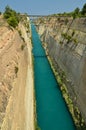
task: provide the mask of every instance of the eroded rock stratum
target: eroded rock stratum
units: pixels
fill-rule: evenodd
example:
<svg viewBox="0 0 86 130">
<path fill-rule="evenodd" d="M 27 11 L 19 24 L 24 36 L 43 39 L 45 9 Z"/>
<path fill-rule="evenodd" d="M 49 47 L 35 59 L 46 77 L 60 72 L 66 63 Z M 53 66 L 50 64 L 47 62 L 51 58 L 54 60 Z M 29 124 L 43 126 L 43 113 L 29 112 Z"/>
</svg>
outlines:
<svg viewBox="0 0 86 130">
<path fill-rule="evenodd" d="M 3 16 L 0 16 L 0 129 L 3 130 L 26 130 L 30 129 L 31 130 L 34 128 L 34 123 L 33 125 L 34 120 L 33 116 L 33 87 L 32 72 L 31 53 L 31 39 L 30 41 L 31 34 L 29 30 L 29 20 L 28 23 L 21 22 L 20 22 L 18 27 L 15 29 L 14 29 L 8 25 L 6 21 L 3 18 Z M 28 106 L 29 99 L 28 95 L 27 90 L 30 90 L 31 92 L 30 96 L 30 100 L 32 100 L 32 101 Z M 29 89 L 27 87 L 27 82 L 29 75 L 30 77 L 30 85 L 28 82 Z M 28 110 L 30 104 L 32 111 L 29 109 Z M 27 28 L 25 25 L 26 25 L 28 24 L 28 29 Z M 30 116 L 27 112 L 27 109 L 30 114 Z M 28 128 L 28 124 L 29 126 L 31 128 Z M 28 35 L 27 33 L 27 29 L 28 31 Z M 27 116 L 28 114 L 28 118 L 27 120 Z M 30 88 L 31 85 L 31 89 Z"/>
<path fill-rule="evenodd" d="M 86 120 L 86 78 L 86 18 L 78 18 L 74 19 L 71 17 L 47 17 L 45 18 L 40 18 L 37 20 L 35 20 L 35 25 L 36 23 L 38 33 L 39 33 L 44 46 L 47 53 L 51 59 L 54 65 L 56 73 L 57 72 L 58 72 L 61 78 L 63 83 L 66 84 L 67 90 L 72 100 L 75 107 L 74 110 L 71 103 L 71 99 L 69 102 L 71 111 L 73 114 L 78 119 L 79 117 L 79 125 L 83 125 L 82 124 L 81 114 L 82 116 L 86 123 Z M 77 111 L 79 108 L 80 112 L 78 113 Z M 65 97 L 67 100 L 68 101 L 67 97 Z M 62 84 L 61 82 L 60 84 Z M 79 114 L 81 115 L 78 115 Z"/>
</svg>

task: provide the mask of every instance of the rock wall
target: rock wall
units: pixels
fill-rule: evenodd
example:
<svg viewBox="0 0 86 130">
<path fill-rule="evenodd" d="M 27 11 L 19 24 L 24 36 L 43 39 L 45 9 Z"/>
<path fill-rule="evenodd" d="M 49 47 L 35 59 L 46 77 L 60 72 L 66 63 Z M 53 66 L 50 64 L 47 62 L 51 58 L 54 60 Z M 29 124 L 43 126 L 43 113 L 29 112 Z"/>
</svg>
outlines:
<svg viewBox="0 0 86 130">
<path fill-rule="evenodd" d="M 43 19 L 39 19 L 35 22 L 37 29 L 37 30 L 40 36 L 44 46 L 46 47 L 46 51 L 47 50 L 49 55 L 52 59 L 56 68 L 57 68 L 57 71 L 62 70 L 64 73 L 66 77 L 66 81 L 62 81 L 66 83 L 67 88 L 75 106 L 79 106 L 78 107 L 86 123 L 86 99 L 85 101 L 86 95 L 86 55 L 86 18 L 78 18 L 76 19 L 60 17 L 54 17 L 52 18 L 48 17 Z"/>
<path fill-rule="evenodd" d="M 10 27 L 8 25 L 6 22 L 3 22 L 4 21 L 1 17 L 2 21 L 0 21 L 4 24 L 1 26 L 0 27 L 0 69 L 0 129 L 3 130 L 34 130 L 34 103 L 33 76 L 31 50 L 31 38 L 30 40 L 31 34 L 29 26 L 29 21 L 25 20 L 25 21 L 20 23 L 18 28 L 17 29 L 17 30 Z M 28 23 L 28 29 L 27 26 L 26 26 Z M 30 77 L 30 81 L 29 83 L 29 79 Z M 28 34 L 27 32 L 28 30 Z M 29 73 L 30 71 L 30 75 Z M 28 81 L 28 85 L 27 83 Z M 30 96 L 29 94 L 30 92 Z"/>
</svg>

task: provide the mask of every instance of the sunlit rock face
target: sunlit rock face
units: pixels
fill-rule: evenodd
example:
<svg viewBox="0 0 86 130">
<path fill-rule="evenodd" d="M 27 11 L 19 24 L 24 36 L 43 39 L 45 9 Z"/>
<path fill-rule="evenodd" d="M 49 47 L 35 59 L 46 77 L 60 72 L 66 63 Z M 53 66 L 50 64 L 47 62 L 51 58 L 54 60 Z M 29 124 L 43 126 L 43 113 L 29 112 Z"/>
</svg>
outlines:
<svg viewBox="0 0 86 130">
<path fill-rule="evenodd" d="M 32 130 L 34 129 L 34 119 L 33 114 L 34 112 L 32 106 L 33 108 L 33 87 L 32 72 L 31 53 L 32 46 L 31 45 L 31 34 L 29 24 L 29 19 L 26 19 L 26 21 L 24 17 L 24 21 L 21 21 L 16 29 L 13 28 L 7 24 L 6 20 L 2 19 L 4 18 L 0 16 L 0 59 L 0 130 L 18 130 L 16 129 L 24 130 L 28 129 L 29 126 L 31 129 Z M 30 79 L 30 83 L 26 83 L 28 79 Z M 28 113 L 31 113 L 31 116 L 28 116 Z M 28 92 L 30 93 L 30 98 L 27 96 L 29 95 Z M 28 111 L 28 107 L 30 104 L 30 108 Z M 30 88 L 29 86 L 31 86 L 31 90 Z M 28 72 L 28 77 L 27 75 Z M 28 90 L 29 87 L 29 92 Z M 32 98 L 32 103 L 31 101 Z M 27 44 L 28 42 L 28 46 Z"/>
</svg>

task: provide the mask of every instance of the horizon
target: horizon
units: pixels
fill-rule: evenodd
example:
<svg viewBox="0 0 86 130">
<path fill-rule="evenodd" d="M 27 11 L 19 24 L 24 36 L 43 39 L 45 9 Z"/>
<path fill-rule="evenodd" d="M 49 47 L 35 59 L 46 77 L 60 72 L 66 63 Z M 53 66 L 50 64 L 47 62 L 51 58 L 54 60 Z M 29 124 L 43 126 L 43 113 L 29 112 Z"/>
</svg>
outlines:
<svg viewBox="0 0 86 130">
<path fill-rule="evenodd" d="M 22 1 L 20 6 L 20 2 L 19 2 L 16 0 L 14 0 L 14 2 L 10 0 L 8 2 L 7 0 L 3 1 L 1 0 L 0 3 L 1 6 L 0 11 L 3 12 L 4 12 L 5 8 L 7 5 L 14 10 L 20 13 L 27 13 L 29 15 L 49 15 L 61 13 L 67 12 L 66 13 L 74 11 L 74 8 L 75 10 L 78 6 L 81 10 L 83 6 L 86 2 L 85 0 L 81 0 L 83 1 L 79 0 L 78 1 L 76 0 L 77 1 L 73 0 L 72 1 L 70 0 L 65 0 L 68 2 L 64 2 L 64 0 L 61 0 L 57 2 L 57 0 L 54 1 L 54 2 L 47 0 L 46 2 L 45 0 L 43 1 L 37 0 L 37 2 L 34 2 L 26 0 L 26 2 L 23 0 Z"/>
</svg>

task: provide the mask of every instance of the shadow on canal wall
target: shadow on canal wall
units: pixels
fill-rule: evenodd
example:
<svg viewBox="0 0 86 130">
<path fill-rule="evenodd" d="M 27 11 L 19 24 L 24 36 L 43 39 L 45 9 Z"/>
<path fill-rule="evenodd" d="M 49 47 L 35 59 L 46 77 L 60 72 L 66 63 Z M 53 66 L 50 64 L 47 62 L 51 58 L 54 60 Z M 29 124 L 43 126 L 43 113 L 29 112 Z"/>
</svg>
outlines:
<svg viewBox="0 0 86 130">
<path fill-rule="evenodd" d="M 51 60 L 56 71 L 62 80 L 61 81 L 60 87 L 62 83 L 64 83 L 66 87 L 65 89 L 67 89 L 64 91 L 68 91 L 68 94 L 69 96 L 72 100 L 68 99 L 70 103 L 70 110 L 74 118 L 76 125 L 82 129 L 80 130 L 83 130 L 85 125 L 83 120 L 84 119 L 86 123 L 86 92 L 85 94 L 86 90 L 86 55 L 86 23 L 85 25 L 86 18 L 78 18 L 74 20 L 72 18 L 68 18 L 66 21 L 66 18 L 59 18 L 61 19 L 55 18 L 49 18 L 51 19 L 44 18 L 42 23 L 40 19 L 34 22 L 38 23 L 37 24 L 37 30 L 40 36 L 47 53 L 49 56 Z M 71 102 L 73 101 L 73 105 Z M 65 22 L 68 21 L 67 23 Z M 71 27 L 70 25 L 71 23 Z"/>
</svg>

